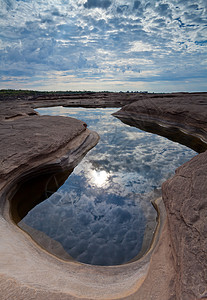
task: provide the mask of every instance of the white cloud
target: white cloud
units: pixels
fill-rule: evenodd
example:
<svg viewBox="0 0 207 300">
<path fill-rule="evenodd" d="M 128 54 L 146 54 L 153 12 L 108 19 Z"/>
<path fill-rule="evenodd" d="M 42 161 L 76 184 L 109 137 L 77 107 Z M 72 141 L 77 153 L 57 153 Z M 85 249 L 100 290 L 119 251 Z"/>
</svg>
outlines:
<svg viewBox="0 0 207 300">
<path fill-rule="evenodd" d="M 64 72 L 68 71 L 86 86 L 97 89 L 102 88 L 103 79 L 109 83 L 111 90 L 119 88 L 119 84 L 113 86 L 111 80 L 122 83 L 127 90 L 126 82 L 132 86 L 133 82 L 129 83 L 130 76 L 135 79 L 139 77 L 139 82 L 146 82 L 146 76 L 149 83 L 154 83 L 154 76 L 150 76 L 150 71 L 160 76 L 160 92 L 166 85 L 162 81 L 175 81 L 173 69 L 177 69 L 177 74 L 183 72 L 183 78 L 190 77 L 190 73 L 182 68 L 182 60 L 190 71 L 194 65 L 197 70 L 205 58 L 207 53 L 206 46 L 206 2 L 201 0 L 196 2 L 179 0 L 169 1 L 148 1 L 147 6 L 145 1 L 135 1 L 105 0 L 101 5 L 97 0 L 63 1 L 48 0 L 43 2 L 31 0 L 27 1 L 1 0 L 0 4 L 2 9 L 0 16 L 0 54 L 2 66 L 0 76 L 17 77 L 12 86 L 23 84 L 19 76 L 27 78 L 24 85 L 37 81 L 34 76 L 43 77 L 47 74 L 57 74 L 57 71 Z M 44 80 L 45 88 L 51 89 L 54 85 L 49 78 Z M 203 86 L 206 74 L 203 66 L 200 73 L 200 81 Z M 170 65 L 172 78 L 164 77 L 165 70 L 169 70 Z M 13 83 L 4 81 L 0 85 L 0 87 L 8 87 Z M 60 86 L 65 89 L 67 84 Z M 93 78 L 95 84 L 91 85 Z M 62 81 L 60 76 L 57 80 Z"/>
<path fill-rule="evenodd" d="M 141 41 L 134 41 L 132 42 L 131 43 L 131 47 L 130 51 L 135 52 L 151 51 L 153 50 L 153 48 L 150 44 L 144 43 Z"/>
</svg>

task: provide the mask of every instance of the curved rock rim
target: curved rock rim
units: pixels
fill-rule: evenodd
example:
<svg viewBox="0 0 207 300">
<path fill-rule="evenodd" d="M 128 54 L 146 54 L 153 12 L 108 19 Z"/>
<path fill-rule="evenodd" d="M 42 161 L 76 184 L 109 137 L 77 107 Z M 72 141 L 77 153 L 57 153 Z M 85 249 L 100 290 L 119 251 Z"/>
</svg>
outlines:
<svg viewBox="0 0 207 300">
<path fill-rule="evenodd" d="M 132 289 L 128 289 L 128 293 L 121 293 L 116 296 L 120 299 L 137 299 L 135 300 L 149 299 L 153 296 L 155 300 L 166 299 L 206 299 L 205 289 L 199 284 L 199 291 L 195 290 L 193 294 L 188 291 L 190 290 L 183 290 L 181 286 L 175 287 L 180 279 L 185 274 L 181 273 L 176 274 L 178 268 L 178 272 L 180 260 L 176 258 L 174 251 L 175 244 L 172 236 L 168 237 L 173 233 L 170 227 L 169 230 L 169 221 L 170 207 L 175 199 L 172 193 L 174 193 L 173 187 L 179 178 L 179 182 L 183 178 L 187 179 L 188 169 L 194 168 L 197 161 L 200 165 L 199 172 L 203 172 L 200 169 L 206 170 L 204 165 L 201 166 L 203 158 L 207 156 L 205 152 L 178 169 L 177 174 L 170 180 L 165 183 L 164 190 L 165 205 L 167 206 L 167 221 L 165 222 L 161 236 L 157 246 L 151 258 L 149 269 L 145 278 L 140 278 L 139 284 L 132 286 L 130 283 L 131 278 L 125 277 Z M 29 276 L 27 283 L 22 282 L 20 272 L 17 272 L 19 276 L 17 280 L 13 277 L 7 276 L 5 271 L 4 276 L 0 275 L 0 283 L 3 300 L 14 299 L 22 300 L 29 297 L 40 300 L 45 299 L 71 299 L 83 298 L 88 299 L 103 299 L 104 292 L 109 292 L 98 288 L 99 294 L 89 293 L 96 287 L 93 287 L 89 292 L 85 284 L 85 288 L 81 291 L 83 296 L 77 295 L 77 293 L 68 293 L 65 288 L 63 276 L 58 278 L 59 287 L 58 290 L 51 291 L 49 285 L 45 288 L 41 287 L 41 283 L 31 286 L 32 276 Z M 28 268 L 28 275 L 31 271 L 35 273 L 32 267 L 36 265 L 31 261 L 31 257 L 24 256 L 25 263 L 29 262 L 32 269 Z M 11 224 L 7 224 L 0 217 L 1 228 L 10 229 Z M 91 274 L 89 268 L 85 275 L 86 283 Z M 45 275 L 51 278 L 48 269 L 43 271 Z M 14 240 L 9 245 L 11 248 L 15 241 L 20 241 L 13 236 Z M 6 259 L 5 262 L 1 262 L 1 266 L 5 267 L 7 263 Z M 164 283 L 163 285 L 160 279 L 164 278 Z M 165 269 L 165 263 L 169 265 Z M 108 284 L 109 288 L 111 283 L 109 280 Z M 186 224 L 190 227 L 190 222 Z M 113 298 L 109 294 L 109 299 Z M 110 273 L 107 275 L 112 278 Z M 180 285 L 184 284 L 181 280 Z M 172 276 L 166 276 L 172 273 Z M 41 251 L 39 254 L 44 255 Z M 37 250 L 34 246 L 33 250 Z M 168 253 L 172 251 L 172 255 Z M 44 258 L 48 258 L 48 256 L 44 256 Z M 52 263 L 52 259 L 51 257 L 50 263 Z M 186 270 L 186 266 L 184 266 L 184 270 Z M 193 176 L 196 176 L 195 171 Z M 170 188 L 168 193 L 167 188 Z M 20 258 L 16 257 L 17 261 Z M 43 280 L 45 278 L 40 276 Z M 181 196 L 183 194 L 181 190 Z M 56 269 L 53 270 L 55 273 Z M 116 273 L 114 277 L 116 278 Z"/>
<path fill-rule="evenodd" d="M 66 261 L 51 253 L 43 248 L 32 238 L 28 234 L 18 227 L 13 219 L 10 207 L 10 200 L 18 187 L 18 183 L 28 178 L 32 175 L 55 170 L 70 170 L 76 165 L 83 155 L 82 151 L 86 152 L 91 146 L 91 141 L 95 133 L 90 133 L 78 148 L 69 152 L 60 158 L 46 163 L 32 169 L 20 175 L 20 177 L 14 178 L 2 190 L 3 194 L 1 198 L 5 204 L 2 208 L 2 217 L 9 227 L 11 231 L 6 230 L 4 234 L 7 238 L 11 235 L 12 241 L 15 233 L 15 239 L 18 243 L 22 243 L 16 247 L 21 249 L 21 255 L 26 256 L 33 257 L 39 266 L 43 264 L 43 256 L 44 258 L 44 263 L 50 270 L 50 263 L 54 264 L 58 270 L 61 264 L 61 271 L 66 277 L 68 273 L 74 274 L 73 285 L 75 280 L 75 288 L 70 285 L 71 275 L 67 281 L 67 286 L 63 294 L 67 295 L 68 299 L 72 297 L 83 297 L 86 299 L 112 299 L 119 299 L 133 294 L 142 283 L 147 275 L 151 256 L 159 240 L 165 221 L 165 212 L 164 205 L 161 198 L 157 199 L 154 204 L 158 213 L 158 224 L 150 247 L 144 255 L 140 258 L 134 259 L 130 262 L 121 265 L 113 266 L 95 266 L 81 263 L 74 260 Z M 13 265 L 12 272 L 7 272 L 7 276 L 22 286 L 26 285 L 30 287 L 29 289 L 38 289 L 37 286 L 44 290 L 51 286 L 54 293 L 60 288 L 55 284 L 54 279 L 51 281 L 44 276 L 44 280 L 38 277 L 33 273 L 32 279 L 28 279 L 28 272 L 25 272 L 25 277 L 23 270 L 20 277 L 18 268 L 20 265 L 13 260 Z M 11 260 L 12 255 L 9 252 L 8 255 L 4 255 L 5 259 Z M 19 254 L 14 246 L 13 256 Z M 90 278 L 86 280 L 88 272 L 90 273 Z M 57 278 L 62 275 L 56 273 Z M 96 288 L 92 287 L 96 281 Z M 112 277 L 116 282 L 111 282 Z M 24 263 L 21 259 L 21 267 Z M 86 141 L 89 143 L 85 146 Z M 14 272 L 17 268 L 18 272 Z M 106 288 L 109 291 L 106 293 Z M 19 283 L 19 276 L 21 279 Z M 6 279 L 5 283 L 9 280 Z"/>
</svg>

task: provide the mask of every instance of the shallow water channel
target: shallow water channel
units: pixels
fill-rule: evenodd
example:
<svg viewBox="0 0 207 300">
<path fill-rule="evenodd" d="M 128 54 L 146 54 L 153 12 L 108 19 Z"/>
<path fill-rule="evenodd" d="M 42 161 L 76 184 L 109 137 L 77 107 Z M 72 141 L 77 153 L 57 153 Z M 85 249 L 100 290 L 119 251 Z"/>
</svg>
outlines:
<svg viewBox="0 0 207 300">
<path fill-rule="evenodd" d="M 155 230 L 157 213 L 150 201 L 161 195 L 160 187 L 162 183 L 173 174 L 176 168 L 197 154 L 193 150 L 158 135 L 152 134 L 127 125 L 111 115 L 117 109 L 97 109 L 54 107 L 50 108 L 42 108 L 37 110 L 40 114 L 70 116 L 86 122 L 89 129 L 94 130 L 100 135 L 100 140 L 96 147 L 89 151 L 65 182 L 52 196 L 50 190 L 46 190 L 47 199 L 36 206 L 26 215 L 18 225 L 26 230 L 31 227 L 45 234 L 60 243 L 66 252 L 76 260 L 84 263 L 98 265 L 118 265 L 129 261 L 138 255 L 141 249 L 149 247 Z"/>
</svg>

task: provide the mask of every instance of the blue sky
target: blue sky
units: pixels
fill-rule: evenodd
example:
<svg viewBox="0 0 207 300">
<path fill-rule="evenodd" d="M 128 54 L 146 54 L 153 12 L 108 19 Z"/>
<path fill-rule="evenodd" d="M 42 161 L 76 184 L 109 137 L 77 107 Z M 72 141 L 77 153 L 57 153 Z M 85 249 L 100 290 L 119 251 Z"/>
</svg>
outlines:
<svg viewBox="0 0 207 300">
<path fill-rule="evenodd" d="M 207 0 L 78 0 L 0 0 L 0 89 L 6 88 L 48 90 L 79 90 L 140 91 L 147 90 L 151 92 L 190 91 L 207 91 Z"/>
</svg>

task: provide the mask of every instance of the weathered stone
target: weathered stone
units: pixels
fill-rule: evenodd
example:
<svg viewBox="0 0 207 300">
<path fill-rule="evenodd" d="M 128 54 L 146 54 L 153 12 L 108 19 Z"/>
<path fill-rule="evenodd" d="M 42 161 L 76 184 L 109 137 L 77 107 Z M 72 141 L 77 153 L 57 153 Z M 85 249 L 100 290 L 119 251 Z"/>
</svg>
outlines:
<svg viewBox="0 0 207 300">
<path fill-rule="evenodd" d="M 184 144 L 189 143 L 191 138 L 192 139 L 190 147 L 199 152 L 202 152 L 206 150 L 207 138 L 207 94 L 204 93 L 200 95 L 192 94 L 193 95 L 188 94 L 184 96 L 169 97 L 147 98 L 144 100 L 137 101 L 125 106 L 113 115 L 117 117 L 127 124 L 162 135 Z M 185 141 L 185 135 L 188 134 L 188 141 Z M 201 145 L 203 140 L 206 145 Z"/>
<path fill-rule="evenodd" d="M 35 172 L 40 174 L 51 169 L 73 167 L 90 148 L 96 143 L 98 138 L 96 134 L 89 131 L 83 122 L 69 118 L 55 117 L 37 117 L 32 107 L 57 105 L 94 107 L 101 106 L 115 107 L 126 105 L 127 99 L 132 103 L 124 108 L 118 113 L 132 121 L 141 116 L 158 122 L 167 126 L 177 126 L 191 132 L 206 140 L 207 124 L 207 109 L 206 94 L 146 94 L 112 94 L 105 95 L 97 94 L 81 96 L 81 98 L 71 97 L 25 99 L 18 101 L 1 101 L 0 106 L 0 124 L 1 140 L 0 157 L 2 161 L 0 168 L 0 232 L 1 236 L 0 251 L 0 287 L 2 300 L 47 299 L 116 299 L 141 300 L 146 299 L 161 300 L 188 300 L 207 299 L 206 290 L 207 282 L 206 267 L 207 231 L 206 227 L 207 151 L 177 169 L 175 176 L 163 184 L 163 197 L 167 211 L 167 219 L 165 218 L 164 207 L 160 204 L 161 213 L 160 224 L 152 246 L 148 253 L 142 259 L 124 265 L 112 267 L 100 267 L 87 265 L 75 262 L 64 262 L 41 248 L 25 233 L 12 222 L 9 210 L 8 197 L 15 191 L 17 182 Z M 56 244 L 50 247 L 57 247 L 57 251 L 62 251 Z"/>
<path fill-rule="evenodd" d="M 1 166 L 0 171 L 0 180 L 4 180 L 19 169 L 28 165 L 28 168 L 31 168 L 31 161 L 42 159 L 45 159 L 68 144 L 73 139 L 86 131 L 86 124 L 73 118 L 41 116 L 32 116 L 30 117 L 24 117 L 7 121 L 1 121 L 0 124 L 1 137 L 0 144 L 0 162 Z"/>
<path fill-rule="evenodd" d="M 207 128 L 206 120 L 207 96 L 207 92 L 202 94 L 196 94 L 178 95 L 175 97 L 170 96 L 166 97 L 163 94 L 163 97 L 156 97 L 156 98 L 148 96 L 148 98 L 142 99 L 125 106 L 119 111 L 120 114 L 126 112 L 134 114 L 143 115 L 147 116 L 148 118 L 152 118 L 163 121 L 163 120 L 171 122 L 177 124 L 181 124 L 194 127 L 200 129 L 202 128 L 206 130 Z"/>
<path fill-rule="evenodd" d="M 207 298 L 207 278 L 206 274 L 207 266 L 207 151 L 197 156 L 177 169 L 175 176 L 164 183 L 162 187 L 163 195 L 163 199 L 168 213 L 168 217 L 171 237 L 172 241 L 176 272 L 176 289 L 177 299 L 190 300 Z"/>
<path fill-rule="evenodd" d="M 207 299 L 207 278 L 206 274 L 207 266 L 207 171 L 207 145 L 207 97 L 204 93 L 202 96 L 195 95 L 191 95 L 173 98 L 161 98 L 149 99 L 138 101 L 124 107 L 114 115 L 130 124 L 153 132 L 153 126 L 146 122 L 153 121 L 155 125 L 160 124 L 168 127 L 181 128 L 204 141 L 203 148 L 199 147 L 204 153 L 198 155 L 188 162 L 176 170 L 175 176 L 164 183 L 162 187 L 163 200 L 166 206 L 169 230 L 172 246 L 172 253 L 174 258 L 175 276 L 175 294 L 172 299 L 187 300 Z M 167 129 L 155 128 L 160 130 L 160 134 L 167 136 Z M 179 137 L 174 136 L 175 140 Z"/>
<path fill-rule="evenodd" d="M 98 140 L 98 136 L 86 128 L 85 123 L 71 118 L 41 116 L 30 116 L 26 113 L 31 110 L 26 104 L 18 103 L 18 110 L 22 109 L 22 113 L 17 116 L 14 108 L 8 119 L 6 111 L 2 111 L 1 117 L 0 130 L 2 138 L 0 152 L 2 163 L 0 167 L 0 212 L 0 232 L 1 236 L 0 251 L 0 282 L 1 298 L 6 300 L 41 299 L 71 299 L 84 298 L 91 299 L 123 298 L 134 293 L 146 277 L 153 249 L 157 244 L 163 226 L 160 226 L 152 247 L 143 259 L 127 265 L 111 267 L 99 267 L 86 265 L 72 261 L 66 262 L 47 252 L 35 242 L 11 220 L 11 212 L 9 206 L 9 201 L 17 191 L 18 183 L 32 176 L 49 172 L 54 169 L 69 170 L 75 166 L 81 158 Z M 57 255 L 61 249 L 56 244 L 51 244 L 51 248 L 57 247 Z M 9 104 L 13 106 L 14 102 Z M 50 244 L 49 240 L 45 242 Z"/>
</svg>

